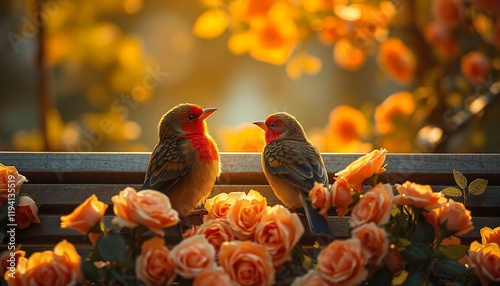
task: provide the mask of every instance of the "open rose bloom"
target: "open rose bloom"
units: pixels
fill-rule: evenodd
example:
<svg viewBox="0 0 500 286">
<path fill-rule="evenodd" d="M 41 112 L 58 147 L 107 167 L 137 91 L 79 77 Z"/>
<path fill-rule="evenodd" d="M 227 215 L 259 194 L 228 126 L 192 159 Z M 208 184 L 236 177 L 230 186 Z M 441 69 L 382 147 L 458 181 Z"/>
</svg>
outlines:
<svg viewBox="0 0 500 286">
<path fill-rule="evenodd" d="M 147 285 L 168 285 L 172 283 L 176 276 L 175 268 L 175 264 L 170 256 L 170 252 L 165 245 L 165 241 L 160 237 L 156 236 L 150 239 L 149 239 L 142 244 L 141 250 L 141 254 L 137 257 L 135 265 L 135 271 L 137 278 Z"/>
<path fill-rule="evenodd" d="M 26 177 L 18 173 L 17 169 L 13 166 L 5 166 L 0 163 L 0 210 L 8 199 L 10 194 L 11 197 L 19 195 L 20 188 L 23 183 L 27 182 Z"/>
<path fill-rule="evenodd" d="M 12 278 L 6 275 L 6 279 L 10 285 L 58 285 L 62 286 L 67 285 L 76 285 L 82 280 L 81 265 L 81 258 L 73 245 L 65 240 L 63 240 L 56 245 L 53 251 L 48 250 L 46 251 L 33 253 L 29 258 L 23 257 L 19 257 L 15 278 Z"/>
<path fill-rule="evenodd" d="M 114 204 L 113 209 L 117 217 L 113 218 L 112 223 L 121 227 L 126 227 L 132 229 L 140 225 L 142 225 L 159 235 L 163 236 L 165 232 L 161 229 L 178 224 L 179 219 L 178 214 L 172 207 L 169 198 L 164 194 L 158 191 L 152 190 L 142 190 L 138 192 L 131 187 L 127 187 L 117 195 L 110 198 Z"/>
<path fill-rule="evenodd" d="M 31 197 L 22 195 L 24 196 L 20 196 L 19 203 L 16 207 L 16 213 L 15 213 L 17 228 L 22 229 L 26 228 L 33 223 L 41 223 L 41 222 L 38 216 L 38 207 L 34 200 Z"/>
</svg>

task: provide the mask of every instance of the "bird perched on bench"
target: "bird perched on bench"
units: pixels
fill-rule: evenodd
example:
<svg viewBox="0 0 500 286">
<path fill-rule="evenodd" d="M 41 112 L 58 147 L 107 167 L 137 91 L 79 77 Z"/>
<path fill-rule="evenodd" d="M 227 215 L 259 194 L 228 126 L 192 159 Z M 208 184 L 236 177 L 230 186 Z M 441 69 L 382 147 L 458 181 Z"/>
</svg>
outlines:
<svg viewBox="0 0 500 286">
<path fill-rule="evenodd" d="M 290 114 L 283 112 L 278 112 L 268 116 L 265 122 L 260 121 L 254 123 L 265 131 L 265 137 L 266 145 L 262 154 L 262 166 L 266 177 L 277 198 L 289 209 L 304 208 L 311 232 L 318 235 L 324 235 L 331 238 L 332 234 L 327 222 L 311 205 L 308 194 L 316 182 L 323 183 L 327 188 L 329 183 L 326 169 L 321 156 L 318 150 L 307 138 L 303 128 L 299 122 Z"/>
<path fill-rule="evenodd" d="M 207 125 L 205 119 L 217 109 L 213 108 L 207 108 L 203 109 L 199 106 L 194 104 L 179 104 L 164 114 L 158 124 L 159 141 L 155 147 L 149 160 L 144 183 L 142 189 L 151 189 L 161 191 L 168 196 L 174 209 L 178 211 L 180 217 L 184 218 L 197 206 L 203 203 L 210 193 L 220 172 L 220 158 L 216 143 L 208 133 Z"/>
</svg>

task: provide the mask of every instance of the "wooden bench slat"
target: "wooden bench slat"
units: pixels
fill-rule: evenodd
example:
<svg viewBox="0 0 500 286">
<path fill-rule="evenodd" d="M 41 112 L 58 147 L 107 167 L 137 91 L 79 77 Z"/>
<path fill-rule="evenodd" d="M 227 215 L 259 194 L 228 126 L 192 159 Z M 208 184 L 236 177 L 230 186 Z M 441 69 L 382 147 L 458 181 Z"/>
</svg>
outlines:
<svg viewBox="0 0 500 286">
<path fill-rule="evenodd" d="M 107 183 L 136 184 L 142 183 L 150 153 L 36 153 L 0 152 L 0 161 L 5 165 L 13 165 L 33 183 Z M 500 169 L 500 154 L 388 154 L 386 161 L 388 172 L 383 176 L 386 182 L 393 183 L 401 183 L 408 180 L 424 184 L 453 184 L 453 178 L 451 174 L 453 168 L 467 175 L 470 179 L 481 178 L 489 180 L 491 185 L 500 185 L 500 177 L 498 173 Z M 221 163 L 223 171 L 218 184 L 229 185 L 251 184 L 260 185 L 268 184 L 263 174 L 260 159 L 260 153 L 221 153 Z M 324 153 L 323 157 L 330 177 L 363 154 L 346 154 Z"/>
<path fill-rule="evenodd" d="M 111 197 L 117 194 L 123 189 L 130 185 L 98 184 L 90 184 L 86 185 L 80 184 L 34 184 L 28 183 L 22 186 L 22 191 L 31 194 L 37 194 L 36 202 L 41 203 L 40 212 L 48 214 L 67 214 L 91 195 L 96 194 L 101 201 L 111 205 Z M 466 205 L 468 209 L 472 210 L 474 216 L 492 216 L 491 210 L 500 206 L 500 186 L 488 186 L 486 192 L 479 196 L 469 195 Z M 241 192 L 247 192 L 252 189 L 257 191 L 267 198 L 269 206 L 281 203 L 273 193 L 269 185 L 216 185 L 210 196 L 214 196 L 220 193 Z M 434 191 L 439 191 L 449 186 L 438 185 L 440 186 L 432 186 Z M 139 190 L 142 186 L 134 184 L 129 186 Z M 456 201 L 462 201 L 459 197 Z M 111 214 L 111 208 L 107 211 Z"/>
</svg>

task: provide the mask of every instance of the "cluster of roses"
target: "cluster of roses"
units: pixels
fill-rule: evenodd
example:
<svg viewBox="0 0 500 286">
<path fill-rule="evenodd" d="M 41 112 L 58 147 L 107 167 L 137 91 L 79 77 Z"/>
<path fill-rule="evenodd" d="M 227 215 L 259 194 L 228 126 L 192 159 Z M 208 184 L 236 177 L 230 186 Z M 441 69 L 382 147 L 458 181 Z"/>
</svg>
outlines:
<svg viewBox="0 0 500 286">
<path fill-rule="evenodd" d="M 38 207 L 32 197 L 26 194 L 20 193 L 21 186 L 27 181 L 26 177 L 18 173 L 17 169 L 13 166 L 5 166 L 0 163 L 0 214 L 1 212 L 0 222 L 10 216 L 9 224 L 15 224 L 17 228 L 22 229 L 27 228 L 32 223 L 40 223 L 38 216 Z"/>
<path fill-rule="evenodd" d="M 401 229 L 397 229 L 396 222 L 390 220 L 404 212 L 414 215 L 406 218 L 416 225 L 420 213 L 431 227 L 434 235 L 433 247 L 437 249 L 448 244 L 460 244 L 460 240 L 454 235 L 464 235 L 473 229 L 472 217 L 463 204 L 447 198 L 441 193 L 435 192 L 427 185 L 421 185 L 407 181 L 402 184 L 396 184 L 398 195 L 394 196 L 390 184 L 376 183 L 376 176 L 385 171 L 384 164 L 387 150 L 381 148 L 357 159 L 344 169 L 336 174 L 335 182 L 328 188 L 318 183 L 310 192 L 309 196 L 313 206 L 326 218 L 330 208 L 335 206 L 339 219 L 350 212 L 351 238 L 344 240 L 335 240 L 322 250 L 318 256 L 318 267 L 296 281 L 298 285 L 323 285 L 328 284 L 357 285 L 374 275 L 378 269 L 385 267 L 395 276 L 404 272 L 408 275 L 407 255 L 411 239 L 402 236 Z M 486 227 L 481 230 L 483 245 L 474 242 L 468 251 L 468 266 L 485 286 L 490 281 L 500 281 L 500 226 L 493 230 Z M 371 188 L 363 193 L 363 183 L 371 184 Z M 400 255 L 406 251 L 407 258 Z M 467 263 L 467 259 L 462 259 L 462 264 Z"/>
<path fill-rule="evenodd" d="M 106 229 L 103 225 L 103 216 L 109 206 L 93 195 L 75 209 L 71 214 L 61 217 L 61 227 L 74 229 L 87 235 L 95 246 L 94 252 L 83 262 L 72 243 L 63 240 L 51 251 L 35 253 L 28 258 L 20 251 L 18 256 L 15 279 L 4 275 L 9 285 L 27 285 L 42 278 L 43 273 L 53 273 L 51 285 L 68 285 L 83 282 L 83 270 L 86 280 L 88 272 L 100 273 L 94 282 L 106 282 L 110 277 L 105 272 L 116 267 L 122 268 L 124 274 L 130 274 L 147 285 L 169 285 L 180 275 L 180 279 L 192 281 L 192 285 L 232 285 L 236 283 L 243 285 L 272 285 L 275 281 L 275 267 L 290 259 L 292 250 L 304 232 L 303 226 L 297 214 L 292 213 L 281 205 L 267 206 L 267 199 L 254 190 L 248 192 L 222 193 L 208 200 L 206 206 L 208 213 L 204 218 L 204 224 L 187 230 L 184 234 L 185 239 L 170 249 L 165 245 L 164 228 L 176 225 L 179 221 L 178 214 L 171 206 L 168 197 L 162 193 L 152 190 L 143 190 L 138 192 L 129 186 L 112 198 L 115 216 L 112 220 L 112 228 Z M 123 249 L 118 246 L 126 242 L 116 238 L 117 232 L 121 228 L 131 230 L 131 236 L 141 240 L 145 231 L 149 230 L 156 234 L 141 243 L 126 241 L 127 246 Z M 128 256 L 120 257 L 119 251 L 128 252 Z M 123 282 L 120 277 L 111 277 L 118 282 Z"/>
</svg>

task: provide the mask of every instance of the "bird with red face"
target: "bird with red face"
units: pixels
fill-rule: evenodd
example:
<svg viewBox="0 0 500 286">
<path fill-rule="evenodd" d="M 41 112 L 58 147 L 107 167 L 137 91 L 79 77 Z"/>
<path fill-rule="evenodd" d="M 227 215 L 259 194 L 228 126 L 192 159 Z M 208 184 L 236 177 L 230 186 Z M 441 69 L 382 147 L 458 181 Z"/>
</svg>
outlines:
<svg viewBox="0 0 500 286">
<path fill-rule="evenodd" d="M 217 178 L 220 174 L 220 158 L 216 143 L 208 133 L 207 126 L 205 119 L 217 109 L 207 108 L 203 109 L 199 106 L 194 104 L 180 104 L 171 109 L 163 115 L 158 125 L 159 141 L 155 147 L 149 160 L 144 183 L 142 189 L 151 189 L 161 191 L 168 196 L 174 209 L 178 211 L 180 217 L 185 217 L 197 206 L 204 203 L 205 199 L 209 196 Z"/>
<path fill-rule="evenodd" d="M 300 123 L 291 115 L 285 112 L 278 112 L 268 116 L 264 122 L 260 121 L 254 123 L 265 131 L 265 137 L 266 145 L 262 153 L 262 166 L 266 177 L 276 197 L 289 209 L 304 208 L 311 232 L 318 235 L 324 235 L 331 238 L 332 234 L 327 221 L 312 206 L 308 196 L 309 191 L 313 188 L 315 182 L 323 183 L 327 188 L 329 183 L 326 169 L 319 151 L 307 138 L 304 130 Z"/>
</svg>

